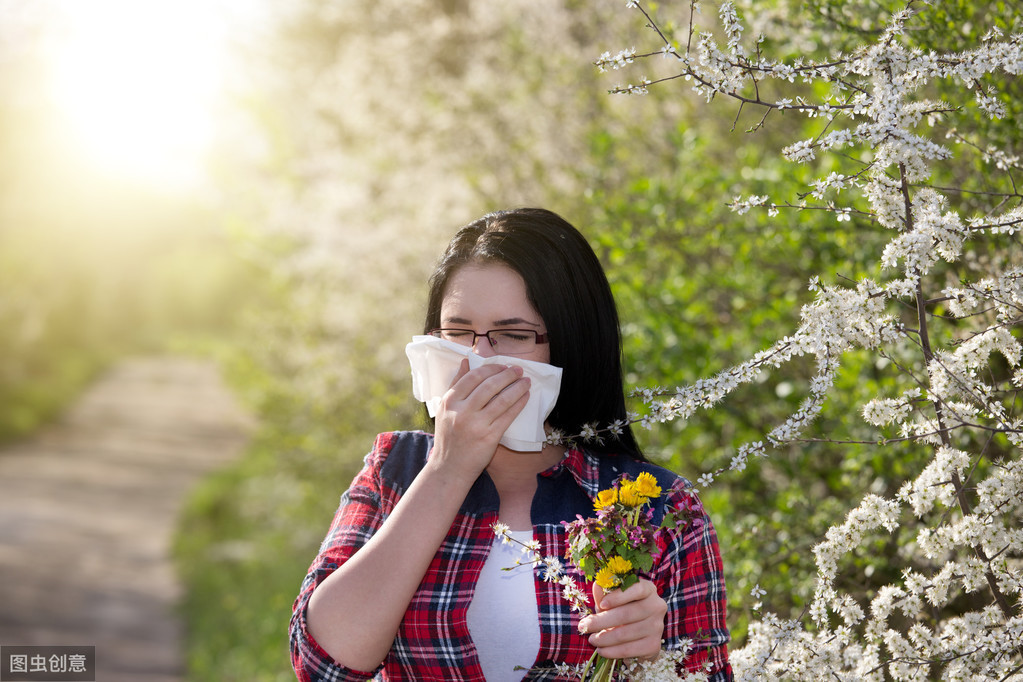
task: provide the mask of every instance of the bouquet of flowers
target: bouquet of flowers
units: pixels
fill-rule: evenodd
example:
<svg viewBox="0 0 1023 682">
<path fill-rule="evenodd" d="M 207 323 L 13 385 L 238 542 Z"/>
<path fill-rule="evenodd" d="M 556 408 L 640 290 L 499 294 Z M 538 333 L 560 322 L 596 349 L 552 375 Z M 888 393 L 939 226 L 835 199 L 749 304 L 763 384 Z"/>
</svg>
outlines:
<svg viewBox="0 0 1023 682">
<path fill-rule="evenodd" d="M 670 511 L 665 513 L 659 525 L 655 526 L 650 501 L 659 498 L 662 491 L 653 474 L 642 472 L 633 480 L 626 474 L 614 482 L 611 488 L 600 491 L 594 502 L 595 516 L 565 523 L 567 531 L 567 557 L 589 581 L 594 582 L 604 590 L 626 589 L 637 582 L 642 574 L 649 572 L 661 551 L 660 535 L 687 525 L 690 519 L 687 511 Z M 541 557 L 538 542 L 520 543 L 511 537 L 505 524 L 495 522 L 493 529 L 503 542 L 522 544 L 529 563 L 545 564 L 544 580 L 562 585 L 564 598 L 572 604 L 572 608 L 584 615 L 590 614 L 587 593 L 566 573 L 557 557 Z M 619 659 L 606 659 L 595 652 L 582 668 L 558 664 L 559 673 L 587 682 L 611 682 L 616 674 L 632 674 L 643 671 L 645 664 L 638 662 L 626 667 Z M 672 669 L 686 657 L 687 649 L 661 656 Z"/>
<path fill-rule="evenodd" d="M 643 471 L 634 481 L 624 474 L 608 489 L 600 491 L 594 502 L 595 517 L 578 519 L 566 524 L 568 536 L 568 558 L 583 574 L 587 581 L 593 581 L 604 590 L 627 589 L 639 581 L 641 575 L 650 571 L 660 550 L 657 536 L 669 530 L 674 530 L 688 521 L 686 514 L 666 513 L 658 526 L 653 525 L 653 511 L 648 503 L 661 495 L 661 488 L 652 474 Z M 604 682 L 612 680 L 621 661 L 614 659 L 606 659 L 595 652 L 582 671 L 580 679 L 587 682 Z"/>
</svg>

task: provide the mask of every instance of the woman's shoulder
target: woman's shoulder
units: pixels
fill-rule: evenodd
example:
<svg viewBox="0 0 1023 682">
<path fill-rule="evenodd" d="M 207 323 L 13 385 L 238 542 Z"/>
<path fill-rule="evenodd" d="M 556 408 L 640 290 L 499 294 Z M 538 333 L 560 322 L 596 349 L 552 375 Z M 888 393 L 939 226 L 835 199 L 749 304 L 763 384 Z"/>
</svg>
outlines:
<svg viewBox="0 0 1023 682">
<path fill-rule="evenodd" d="M 424 466 L 433 444 L 433 435 L 422 431 L 394 431 L 377 434 L 372 450 L 365 461 L 367 465 L 377 469 L 382 478 L 403 488 L 407 487 Z"/>
<path fill-rule="evenodd" d="M 423 451 L 425 456 L 432 444 L 434 435 L 420 430 L 410 430 L 408 431 L 393 431 L 380 433 L 376 436 L 372 452 L 386 456 L 392 453 L 406 453 Z"/>
</svg>

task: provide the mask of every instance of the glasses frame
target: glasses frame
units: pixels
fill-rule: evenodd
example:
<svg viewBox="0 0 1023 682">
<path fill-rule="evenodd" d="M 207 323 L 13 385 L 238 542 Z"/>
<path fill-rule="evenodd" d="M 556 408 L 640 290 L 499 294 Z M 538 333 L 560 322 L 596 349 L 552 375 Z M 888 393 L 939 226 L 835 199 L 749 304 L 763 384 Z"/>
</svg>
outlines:
<svg viewBox="0 0 1023 682">
<path fill-rule="evenodd" d="M 530 333 L 534 335 L 536 345 L 549 343 L 549 333 L 541 333 L 533 329 L 513 328 L 498 328 L 479 333 L 472 329 L 456 328 L 436 328 L 429 331 L 428 334 L 437 338 L 442 338 L 436 334 L 442 332 L 459 332 L 465 334 L 473 334 L 472 342 L 467 347 L 473 349 L 476 347 L 477 340 L 481 337 L 486 337 L 492 349 L 496 348 L 495 341 L 491 338 L 490 334 L 498 332 L 517 332 L 526 334 Z M 519 353 L 507 353 L 505 354 L 517 355 L 527 353 L 530 351 L 526 351 Z"/>
</svg>

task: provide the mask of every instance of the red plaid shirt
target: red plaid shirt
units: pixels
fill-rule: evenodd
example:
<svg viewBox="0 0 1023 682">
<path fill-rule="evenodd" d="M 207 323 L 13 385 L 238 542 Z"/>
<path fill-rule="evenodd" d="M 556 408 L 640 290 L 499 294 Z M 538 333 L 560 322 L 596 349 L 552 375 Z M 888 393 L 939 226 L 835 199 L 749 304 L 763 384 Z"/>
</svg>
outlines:
<svg viewBox="0 0 1023 682">
<path fill-rule="evenodd" d="M 405 680 L 485 681 L 465 618 L 475 584 L 495 539 L 491 524 L 498 520 L 499 497 L 486 472 L 475 482 L 409 606 L 385 662 L 376 671 L 355 671 L 339 665 L 309 636 L 305 617 L 307 603 L 315 587 L 363 546 L 383 522 L 426 461 L 434 437 L 419 431 L 380 434 L 359 475 L 342 497 L 340 507 L 296 599 L 291 624 L 292 663 L 300 682 L 378 679 Z M 688 638 L 696 643 L 685 667 L 696 671 L 708 664 L 713 682 L 732 679 L 727 656 L 728 633 L 725 620 L 725 582 L 716 536 L 710 521 L 696 496 L 675 485 L 680 477 L 665 469 L 626 456 L 599 455 L 573 448 L 559 464 L 540 474 L 532 509 L 535 539 L 539 541 L 541 556 L 557 556 L 580 585 L 585 584 L 565 559 L 566 535 L 562 522 L 593 514 L 592 499 L 624 472 L 634 478 L 643 470 L 653 474 L 667 494 L 656 500 L 654 523 L 659 523 L 666 507 L 688 509 L 694 519 L 683 532 L 674 534 L 649 576 L 667 605 L 663 648 L 670 650 L 680 648 Z M 534 569 L 541 637 L 539 653 L 527 680 L 558 680 L 555 663 L 581 664 L 590 657 L 594 650 L 576 628 L 581 615 L 572 611 L 556 583 L 544 582 L 542 566 Z"/>
</svg>

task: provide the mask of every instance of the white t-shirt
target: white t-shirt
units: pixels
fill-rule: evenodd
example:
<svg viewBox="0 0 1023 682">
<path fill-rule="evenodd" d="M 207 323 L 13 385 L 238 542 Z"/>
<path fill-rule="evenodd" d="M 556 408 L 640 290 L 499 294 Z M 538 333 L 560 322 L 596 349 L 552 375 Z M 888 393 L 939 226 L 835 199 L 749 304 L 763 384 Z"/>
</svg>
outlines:
<svg viewBox="0 0 1023 682">
<path fill-rule="evenodd" d="M 521 545 L 514 543 L 505 543 L 497 537 L 480 575 L 467 614 L 467 624 L 478 653 L 487 682 L 519 682 L 535 661 L 540 646 L 540 630 L 532 564 L 515 565 L 516 560 L 525 560 Z M 510 531 L 510 535 L 520 542 L 530 542 L 533 538 L 532 530 Z M 500 569 L 514 567 L 510 572 Z M 515 670 L 517 665 L 523 669 Z"/>
</svg>

